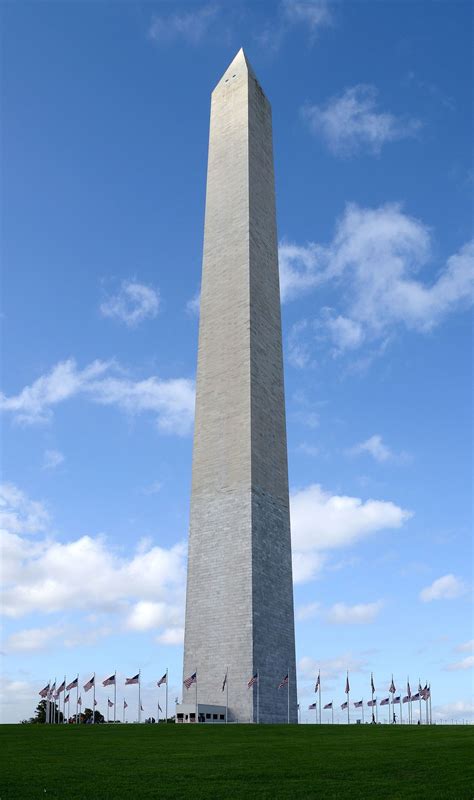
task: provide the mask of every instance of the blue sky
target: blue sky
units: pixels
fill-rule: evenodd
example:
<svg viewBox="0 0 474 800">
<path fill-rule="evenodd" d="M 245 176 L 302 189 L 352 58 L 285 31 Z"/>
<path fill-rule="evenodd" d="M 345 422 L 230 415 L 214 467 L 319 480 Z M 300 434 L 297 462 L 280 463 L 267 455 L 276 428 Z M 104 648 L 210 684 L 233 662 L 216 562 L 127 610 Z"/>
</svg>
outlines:
<svg viewBox="0 0 474 800">
<path fill-rule="evenodd" d="M 436 718 L 473 718 L 472 675 L 470 464 L 471 395 L 470 362 L 472 283 L 472 101 L 469 89 L 472 10 L 469 3 L 329 3 L 287 0 L 279 3 L 25 3 L 3 5 L 3 276 L 2 480 L 4 618 L 2 720 L 12 722 L 33 712 L 39 689 L 53 676 L 105 677 L 117 668 L 121 695 L 134 702 L 135 688 L 122 689 L 122 678 L 142 670 L 145 714 L 154 711 L 157 692 L 152 685 L 169 666 L 171 696 L 180 694 L 185 567 L 192 449 L 192 430 L 210 92 L 241 45 L 272 104 L 281 273 L 300 699 L 305 720 L 315 674 L 321 669 L 324 701 L 342 702 L 346 669 L 350 670 L 352 700 L 368 699 L 372 669 L 380 698 L 385 695 L 393 672 L 396 686 L 430 680 Z M 97 694 L 104 713 L 107 692 Z"/>
</svg>

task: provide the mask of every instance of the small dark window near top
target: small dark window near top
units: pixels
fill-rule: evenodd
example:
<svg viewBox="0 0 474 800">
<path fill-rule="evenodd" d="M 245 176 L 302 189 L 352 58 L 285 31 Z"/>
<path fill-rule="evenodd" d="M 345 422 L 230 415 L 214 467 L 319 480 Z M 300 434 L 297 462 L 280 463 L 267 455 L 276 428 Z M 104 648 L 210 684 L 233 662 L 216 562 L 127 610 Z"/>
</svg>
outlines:
<svg viewBox="0 0 474 800">
<path fill-rule="evenodd" d="M 220 717 L 221 720 L 224 720 L 225 718 L 224 714 L 221 714 Z"/>
<path fill-rule="evenodd" d="M 211 718 L 211 714 L 210 713 L 206 713 L 206 719 L 210 719 Z"/>
<path fill-rule="evenodd" d="M 235 78 L 236 76 L 236 74 L 235 74 L 231 77 Z"/>
<path fill-rule="evenodd" d="M 218 719 L 218 714 L 213 714 L 213 719 Z"/>
</svg>

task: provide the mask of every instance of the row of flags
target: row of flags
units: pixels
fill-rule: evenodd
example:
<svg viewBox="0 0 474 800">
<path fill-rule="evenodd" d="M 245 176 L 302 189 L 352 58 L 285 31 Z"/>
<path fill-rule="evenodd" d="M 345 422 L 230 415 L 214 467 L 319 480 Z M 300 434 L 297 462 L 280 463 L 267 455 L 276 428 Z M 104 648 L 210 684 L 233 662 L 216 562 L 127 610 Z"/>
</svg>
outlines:
<svg viewBox="0 0 474 800">
<path fill-rule="evenodd" d="M 393 706 L 398 705 L 400 710 L 400 721 L 402 721 L 402 704 L 409 704 L 408 709 L 409 722 L 412 722 L 412 702 L 420 701 L 420 723 L 422 718 L 421 700 L 426 701 L 426 724 L 431 723 L 431 689 L 428 681 L 423 688 L 420 680 L 416 692 L 412 693 L 409 679 L 407 677 L 406 694 L 398 693 L 394 682 L 393 675 L 388 690 L 388 696 L 383 698 L 378 705 L 377 698 L 374 698 L 375 688 L 373 674 L 372 672 L 370 684 L 372 699 L 367 702 L 367 706 L 372 709 L 372 722 L 377 722 L 377 706 L 388 706 L 392 715 L 390 722 L 396 722 L 396 717 Z M 319 720 L 321 724 L 321 675 L 319 670 L 315 684 L 314 691 L 319 694 L 319 703 L 312 703 L 307 710 L 319 710 Z M 341 710 L 347 710 L 348 722 L 350 721 L 349 713 L 350 707 L 350 690 L 349 673 L 347 672 L 344 692 L 348 698 L 340 706 Z M 364 699 L 353 702 L 354 707 L 362 710 L 362 719 L 364 708 Z M 324 710 L 331 710 L 333 718 L 334 703 L 332 701 L 323 706 Z"/>
<path fill-rule="evenodd" d="M 197 684 L 197 672 L 195 672 L 183 681 L 185 688 L 188 689 L 194 684 Z M 249 689 L 253 686 L 258 684 L 259 680 L 259 675 L 257 671 L 250 679 L 247 684 Z M 276 688 L 280 689 L 288 686 L 289 680 L 289 673 L 287 673 L 282 679 Z M 227 670 L 224 677 L 222 688 L 222 692 L 226 688 L 228 675 Z"/>
<path fill-rule="evenodd" d="M 53 683 L 49 682 L 39 693 L 41 697 L 49 701 L 46 708 L 46 722 L 56 722 L 56 713 L 59 722 L 61 710 L 61 694 L 63 694 L 63 718 L 65 718 L 65 707 L 68 703 L 68 712 L 71 700 L 70 692 L 76 688 L 76 723 L 78 719 L 79 711 L 82 707 L 82 695 L 79 695 L 79 675 L 67 685 L 65 677 L 61 684 L 56 687 L 56 678 Z M 115 672 L 102 681 L 102 687 L 114 687 L 114 701 L 107 697 L 107 720 L 109 720 L 109 710 L 114 708 L 114 723 L 116 719 L 116 712 L 117 704 L 116 700 L 117 676 Z M 141 676 L 140 671 L 135 675 L 125 679 L 124 686 L 138 685 L 138 721 L 141 722 L 141 714 L 144 710 L 141 701 Z M 95 698 L 96 678 L 95 672 L 90 679 L 83 686 L 83 692 L 93 691 L 93 710 L 98 705 Z M 157 687 L 166 686 L 166 721 L 168 716 L 168 669 L 157 682 Z M 124 698 L 123 703 L 123 720 L 125 720 L 125 711 L 129 706 Z M 58 708 L 51 708 L 51 700 L 59 700 Z M 158 714 L 162 710 L 158 701 L 157 706 Z M 93 723 L 96 715 L 93 715 Z"/>
</svg>

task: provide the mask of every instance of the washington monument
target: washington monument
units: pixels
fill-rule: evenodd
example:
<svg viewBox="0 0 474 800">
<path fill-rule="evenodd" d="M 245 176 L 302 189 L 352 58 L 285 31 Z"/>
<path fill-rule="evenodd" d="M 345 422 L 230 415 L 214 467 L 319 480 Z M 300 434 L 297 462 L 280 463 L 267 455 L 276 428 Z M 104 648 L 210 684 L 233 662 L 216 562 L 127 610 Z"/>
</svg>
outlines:
<svg viewBox="0 0 474 800">
<path fill-rule="evenodd" d="M 228 669 L 228 699 L 229 721 L 297 722 L 294 622 L 286 435 L 272 138 L 271 108 L 241 48 L 212 93 L 201 297 L 184 654 L 184 677 L 197 673 L 198 703 L 224 705 L 223 680 Z M 193 689 L 183 688 L 183 702 L 192 702 Z M 258 673 L 258 683 L 247 689 L 248 680 Z M 289 687 L 276 688 L 288 673 Z"/>
</svg>

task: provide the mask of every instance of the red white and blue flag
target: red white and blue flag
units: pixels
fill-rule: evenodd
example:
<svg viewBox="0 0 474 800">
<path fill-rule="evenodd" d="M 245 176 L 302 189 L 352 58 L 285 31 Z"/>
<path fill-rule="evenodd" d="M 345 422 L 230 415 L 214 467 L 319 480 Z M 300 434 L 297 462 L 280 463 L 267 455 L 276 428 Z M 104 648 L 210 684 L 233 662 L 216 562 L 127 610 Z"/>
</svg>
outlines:
<svg viewBox="0 0 474 800">
<path fill-rule="evenodd" d="M 373 673 L 371 673 L 371 692 L 374 693 L 375 693 L 375 689 L 373 677 Z"/>
<path fill-rule="evenodd" d="M 367 702 L 368 707 L 375 707 L 377 704 L 377 699 L 373 699 L 375 700 L 371 700 Z"/>
<path fill-rule="evenodd" d="M 330 709 L 332 709 L 333 705 L 333 703 L 331 702 L 327 704 L 324 707 L 325 710 Z"/>
<path fill-rule="evenodd" d="M 248 682 L 248 688 L 250 688 L 256 684 L 257 684 L 258 680 L 258 672 L 256 672 Z"/>
<path fill-rule="evenodd" d="M 106 687 L 111 685 L 115 685 L 116 681 L 116 677 L 115 674 L 109 677 L 102 682 L 104 687 Z"/>
<path fill-rule="evenodd" d="M 343 710 L 348 708 L 348 702 L 346 701 L 342 704 L 341 705 L 341 709 Z"/>
<path fill-rule="evenodd" d="M 82 699 L 80 695 L 77 701 L 77 704 L 80 705 L 82 705 Z"/>
<path fill-rule="evenodd" d="M 125 699 L 124 698 L 123 705 L 123 706 L 125 710 L 128 706 L 128 705 Z"/>
<path fill-rule="evenodd" d="M 157 684 L 158 688 L 163 684 L 167 684 L 167 674 L 166 672 L 158 682 L 157 680 Z"/>
<path fill-rule="evenodd" d="M 396 704 L 401 702 L 401 697 L 400 695 L 392 698 L 392 704 Z"/>
<path fill-rule="evenodd" d="M 362 708 L 363 706 L 363 700 L 355 702 L 354 703 L 354 707 L 358 708 Z"/>
<path fill-rule="evenodd" d="M 317 693 L 319 688 L 320 688 L 320 673 L 318 673 L 318 676 L 316 682 L 314 691 Z"/>
<path fill-rule="evenodd" d="M 410 699 L 411 697 L 411 690 L 409 680 L 407 680 L 407 695 Z"/>
<path fill-rule="evenodd" d="M 58 696 L 61 692 L 65 691 L 66 687 L 66 683 L 65 680 L 64 680 L 57 690 L 57 692 Z"/>
<path fill-rule="evenodd" d="M 405 703 L 410 702 L 410 696 L 406 695 L 407 696 L 403 697 L 403 701 L 401 702 Z"/>
<path fill-rule="evenodd" d="M 39 693 L 40 696 L 44 698 L 46 698 L 50 691 L 50 687 L 49 682 Z"/>
<path fill-rule="evenodd" d="M 95 684 L 95 676 L 93 676 L 83 687 L 85 692 L 89 691 Z"/>
<path fill-rule="evenodd" d="M 390 693 L 394 694 L 396 690 L 396 688 L 393 680 L 393 676 L 392 674 L 392 679 L 391 684 L 389 690 Z"/>
<path fill-rule="evenodd" d="M 309 705 L 308 710 L 315 710 L 317 708 L 317 704 L 316 703 L 312 703 L 314 704 Z"/>
<path fill-rule="evenodd" d="M 287 673 L 286 675 L 281 681 L 277 688 L 280 689 L 288 685 L 289 677 L 289 676 Z"/>
<path fill-rule="evenodd" d="M 140 676 L 139 672 L 138 674 L 134 676 L 131 678 L 126 678 L 125 683 L 125 685 L 129 685 L 138 684 L 139 682 Z"/>
<path fill-rule="evenodd" d="M 108 700 L 108 707 L 111 708 L 115 705 L 114 704 L 109 698 Z"/>
<path fill-rule="evenodd" d="M 420 693 L 418 692 L 411 696 L 411 700 L 414 701 L 416 701 L 420 699 Z"/>
<path fill-rule="evenodd" d="M 222 692 L 223 692 L 226 686 L 227 682 L 227 671 L 226 671 L 223 682 L 222 687 Z"/>
<path fill-rule="evenodd" d="M 197 673 L 195 672 L 190 676 L 184 680 L 184 684 L 187 690 L 188 689 L 189 689 L 192 685 L 197 683 Z"/>
<path fill-rule="evenodd" d="M 346 681 L 345 693 L 348 694 L 349 694 L 350 690 L 349 680 L 348 676 L 348 672 L 347 674 Z"/>
<path fill-rule="evenodd" d="M 66 691 L 69 691 L 74 688 L 78 687 L 78 678 L 76 677 L 73 681 L 66 686 Z"/>
<path fill-rule="evenodd" d="M 69 703 L 69 692 L 64 698 L 64 703 Z"/>
<path fill-rule="evenodd" d="M 381 706 L 386 705 L 388 705 L 390 701 L 390 698 L 388 697 L 382 700 L 380 704 Z"/>
</svg>

